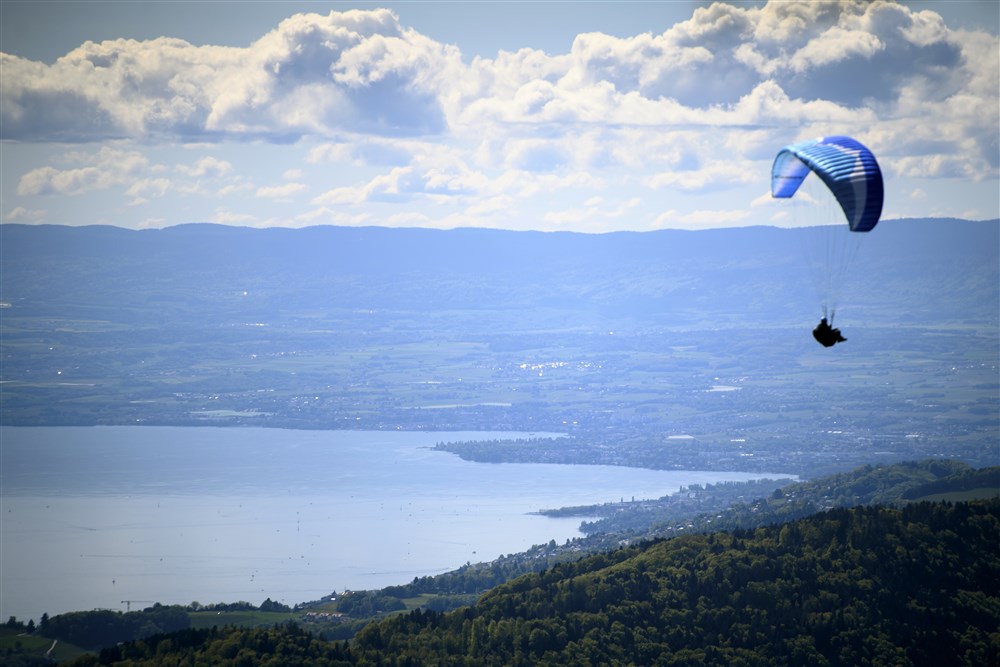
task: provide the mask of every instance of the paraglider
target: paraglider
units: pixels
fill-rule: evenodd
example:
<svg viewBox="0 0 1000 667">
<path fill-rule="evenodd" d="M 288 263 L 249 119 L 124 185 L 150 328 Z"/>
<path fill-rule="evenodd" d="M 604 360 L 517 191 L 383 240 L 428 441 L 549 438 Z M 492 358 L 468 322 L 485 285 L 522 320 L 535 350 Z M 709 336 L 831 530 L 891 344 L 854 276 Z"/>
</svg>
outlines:
<svg viewBox="0 0 1000 667">
<path fill-rule="evenodd" d="M 831 230 L 825 254 L 825 284 L 822 296 L 823 318 L 812 334 L 826 348 L 847 340 L 833 326 L 836 304 L 835 291 L 847 270 L 849 259 L 837 259 L 835 255 L 847 253 L 833 246 L 844 246 L 847 236 L 871 231 L 879 221 L 882 209 L 884 193 L 881 171 L 875 158 L 869 149 L 855 139 L 845 136 L 828 136 L 792 144 L 781 149 L 774 160 L 771 176 L 771 197 L 782 199 L 792 198 L 809 175 L 815 174 L 839 207 L 836 216 L 837 227 Z"/>
<path fill-rule="evenodd" d="M 833 328 L 824 315 L 817 327 L 813 331 L 813 335 L 816 340 L 825 347 L 831 347 L 839 342 L 844 342 L 847 340 L 842 335 L 839 329 Z"/>
</svg>

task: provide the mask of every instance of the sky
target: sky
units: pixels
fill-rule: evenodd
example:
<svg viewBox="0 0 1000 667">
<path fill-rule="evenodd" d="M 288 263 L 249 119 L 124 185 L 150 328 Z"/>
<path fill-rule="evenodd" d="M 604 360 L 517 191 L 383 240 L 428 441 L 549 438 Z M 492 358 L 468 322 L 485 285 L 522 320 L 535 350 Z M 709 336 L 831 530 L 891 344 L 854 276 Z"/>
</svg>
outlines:
<svg viewBox="0 0 1000 667">
<path fill-rule="evenodd" d="M 857 138 L 876 154 L 886 182 L 884 217 L 1000 218 L 1000 4 L 992 0 L 885 2 L 494 1 L 384 2 L 164 1 L 128 2 L 0 0 L 0 223 L 105 224 L 140 229 L 203 221 L 246 226 L 366 225 L 440 228 L 473 227 L 594 233 L 762 225 L 795 226 L 812 222 L 769 196 L 771 164 L 779 148 L 802 139 L 841 134 Z"/>
</svg>

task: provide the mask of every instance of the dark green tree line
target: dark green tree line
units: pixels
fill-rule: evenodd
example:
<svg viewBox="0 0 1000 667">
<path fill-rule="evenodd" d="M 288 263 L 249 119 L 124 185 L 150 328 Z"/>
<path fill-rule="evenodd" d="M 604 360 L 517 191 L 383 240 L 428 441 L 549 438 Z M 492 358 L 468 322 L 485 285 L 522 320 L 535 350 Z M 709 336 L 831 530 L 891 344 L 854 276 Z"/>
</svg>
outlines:
<svg viewBox="0 0 1000 667">
<path fill-rule="evenodd" d="M 789 523 L 680 537 L 626 547 L 522 576 L 487 592 L 475 605 L 445 613 L 421 609 L 367 625 L 351 643 L 321 641 L 295 625 L 253 630 L 229 628 L 168 634 L 128 643 L 76 661 L 77 666 L 102 664 L 140 667 L 166 665 L 385 665 L 640 665 L 849 666 L 1000 665 L 1000 499 L 954 503 L 917 503 L 897 508 L 873 507 L 839 508 Z"/>
<path fill-rule="evenodd" d="M 108 610 L 101 610 L 74 612 L 54 616 L 46 619 L 45 627 L 40 630 L 44 636 L 62 640 L 81 647 L 94 650 L 121 642 L 142 638 L 152 635 L 182 630 L 190 627 L 190 620 L 184 608 L 179 606 L 164 606 L 158 604 L 146 610 L 125 613 Z"/>
<path fill-rule="evenodd" d="M 423 612 L 365 628 L 354 646 L 362 664 L 375 664 L 389 656 L 449 664 L 509 665 L 604 664 L 890 665 L 995 664 L 1000 657 L 1000 563 L 995 550 L 1000 541 L 1000 502 L 975 504 L 919 504 L 901 509 L 863 508 L 836 510 L 793 523 L 725 534 L 691 535 L 588 559 L 517 579 L 486 594 L 475 607 L 443 615 Z"/>
</svg>

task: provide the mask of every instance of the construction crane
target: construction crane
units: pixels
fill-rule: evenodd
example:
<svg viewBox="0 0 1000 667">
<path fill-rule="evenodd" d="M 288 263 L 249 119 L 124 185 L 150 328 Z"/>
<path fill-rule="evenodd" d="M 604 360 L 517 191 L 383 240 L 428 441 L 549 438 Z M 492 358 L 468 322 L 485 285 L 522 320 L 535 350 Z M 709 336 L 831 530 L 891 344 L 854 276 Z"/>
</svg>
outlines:
<svg viewBox="0 0 1000 667">
<path fill-rule="evenodd" d="M 147 604 L 154 604 L 154 601 L 130 600 L 122 600 L 121 603 L 126 604 L 127 608 L 126 611 L 130 613 L 131 604 L 135 603 L 140 604 L 138 603 Z"/>
</svg>

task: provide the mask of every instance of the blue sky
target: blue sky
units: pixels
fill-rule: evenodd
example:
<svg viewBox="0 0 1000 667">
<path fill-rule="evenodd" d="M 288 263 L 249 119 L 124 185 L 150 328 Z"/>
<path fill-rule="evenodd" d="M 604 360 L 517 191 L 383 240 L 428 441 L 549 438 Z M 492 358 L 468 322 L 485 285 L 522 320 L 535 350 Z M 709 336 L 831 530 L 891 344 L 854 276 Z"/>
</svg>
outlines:
<svg viewBox="0 0 1000 667">
<path fill-rule="evenodd" d="M 886 177 L 885 217 L 955 216 L 975 219 L 1000 218 L 1000 3 L 992 2 L 462 2 L 4 2 L 0 3 L 0 174 L 2 222 L 114 225 L 139 228 L 205 221 L 251 226 L 368 225 L 603 231 L 810 223 L 768 197 L 770 161 L 783 145 L 814 136 L 848 133 L 876 153 Z"/>
</svg>

